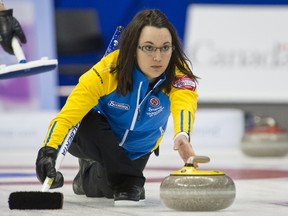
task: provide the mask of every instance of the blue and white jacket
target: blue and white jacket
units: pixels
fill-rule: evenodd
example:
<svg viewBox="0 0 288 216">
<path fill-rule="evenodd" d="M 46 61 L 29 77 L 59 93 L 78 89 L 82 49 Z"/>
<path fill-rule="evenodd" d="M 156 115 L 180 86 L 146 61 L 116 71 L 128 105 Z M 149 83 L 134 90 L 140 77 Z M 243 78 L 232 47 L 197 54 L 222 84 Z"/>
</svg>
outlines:
<svg viewBox="0 0 288 216">
<path fill-rule="evenodd" d="M 92 108 L 105 116 L 117 138 L 120 146 L 124 149 L 128 157 L 133 160 L 156 149 L 163 138 L 169 116 L 172 113 L 174 124 L 174 135 L 185 131 L 189 136 L 192 130 L 197 103 L 196 85 L 194 81 L 177 70 L 175 79 L 173 83 L 171 92 L 168 94 L 158 88 L 165 80 L 165 73 L 159 78 L 156 84 L 150 86 L 148 80 L 143 73 L 135 67 L 133 71 L 133 91 L 124 96 L 117 93 L 117 84 L 116 73 L 110 73 L 111 67 L 115 66 L 120 51 L 116 50 L 105 57 L 79 78 L 79 82 L 68 98 L 65 105 L 55 118 L 51 122 L 44 144 L 56 148 L 61 144 L 65 136 L 70 128 L 78 123 Z"/>
</svg>

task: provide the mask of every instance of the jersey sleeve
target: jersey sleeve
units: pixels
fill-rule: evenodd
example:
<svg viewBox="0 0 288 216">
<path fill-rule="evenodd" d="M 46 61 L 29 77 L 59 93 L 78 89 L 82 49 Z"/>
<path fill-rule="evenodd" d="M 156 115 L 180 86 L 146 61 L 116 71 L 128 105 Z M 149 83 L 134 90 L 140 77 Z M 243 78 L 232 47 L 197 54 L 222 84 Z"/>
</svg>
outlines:
<svg viewBox="0 0 288 216">
<path fill-rule="evenodd" d="M 190 138 L 190 134 L 191 135 L 194 123 L 195 117 L 195 113 L 197 109 L 197 104 L 198 96 L 196 86 L 196 81 L 192 79 L 186 75 L 178 73 L 173 83 L 171 92 L 169 96 L 171 105 L 170 106 L 171 113 L 173 118 L 174 126 L 174 137 L 179 133 L 183 132 L 187 133 Z"/>
<path fill-rule="evenodd" d="M 117 53 L 115 51 L 113 55 L 109 55 L 101 60 L 88 71 L 81 76 L 78 83 L 73 90 L 67 99 L 66 103 L 60 111 L 56 116 L 50 123 L 43 145 L 44 146 L 49 146 L 57 149 L 58 147 L 63 141 L 70 128 L 76 125 L 92 108 L 98 104 L 100 97 L 106 95 L 117 87 L 117 84 L 115 80 L 115 74 L 110 73 L 111 65 L 115 64 Z"/>
</svg>

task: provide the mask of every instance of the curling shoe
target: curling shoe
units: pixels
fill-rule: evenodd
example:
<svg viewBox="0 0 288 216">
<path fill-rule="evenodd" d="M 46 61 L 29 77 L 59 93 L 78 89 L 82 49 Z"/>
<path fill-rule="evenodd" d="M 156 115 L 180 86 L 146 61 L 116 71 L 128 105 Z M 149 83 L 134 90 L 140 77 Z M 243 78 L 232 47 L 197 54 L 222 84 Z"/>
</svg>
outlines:
<svg viewBox="0 0 288 216">
<path fill-rule="evenodd" d="M 114 205 L 117 206 L 125 207 L 134 206 L 139 206 L 143 205 L 143 201 L 145 200 L 145 191 L 144 187 L 140 187 L 136 185 L 134 185 L 130 188 L 125 190 L 119 190 L 115 192 L 114 197 Z"/>
<path fill-rule="evenodd" d="M 79 157 L 79 164 L 80 168 L 79 171 L 75 177 L 73 181 L 73 190 L 75 194 L 80 195 L 85 195 L 85 192 L 83 188 L 83 177 L 86 170 L 92 166 L 95 162 L 94 160 L 88 159 L 80 159 Z"/>
</svg>

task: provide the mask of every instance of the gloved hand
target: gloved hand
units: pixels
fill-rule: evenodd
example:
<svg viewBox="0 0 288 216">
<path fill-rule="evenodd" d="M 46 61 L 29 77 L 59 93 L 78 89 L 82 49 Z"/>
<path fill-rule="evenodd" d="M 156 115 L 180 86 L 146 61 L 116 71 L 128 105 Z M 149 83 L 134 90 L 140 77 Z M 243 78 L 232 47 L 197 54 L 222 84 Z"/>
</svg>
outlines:
<svg viewBox="0 0 288 216">
<path fill-rule="evenodd" d="M 64 179 L 62 173 L 60 172 L 56 172 L 55 165 L 56 160 L 57 156 L 57 150 L 51 147 L 47 146 L 43 147 L 39 150 L 38 155 L 36 162 L 36 172 L 38 180 L 43 183 L 44 182 L 46 177 L 48 176 L 50 178 L 54 178 L 54 180 L 50 188 L 52 188 L 50 189 L 62 187 L 64 183 Z"/>
<path fill-rule="evenodd" d="M 0 43 L 4 50 L 9 53 L 9 54 L 14 55 L 14 53 L 11 44 L 13 36 L 15 36 L 19 38 L 22 43 L 27 43 L 25 35 L 18 21 L 13 16 L 13 10 L 11 9 L 8 10 L 6 10 L 0 11 Z"/>
</svg>

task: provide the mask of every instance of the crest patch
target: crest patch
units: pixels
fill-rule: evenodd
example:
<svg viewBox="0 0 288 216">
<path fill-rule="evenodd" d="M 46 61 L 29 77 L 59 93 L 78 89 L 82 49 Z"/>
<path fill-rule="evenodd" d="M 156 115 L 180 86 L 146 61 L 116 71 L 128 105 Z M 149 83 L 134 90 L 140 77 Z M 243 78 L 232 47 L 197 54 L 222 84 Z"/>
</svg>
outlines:
<svg viewBox="0 0 288 216">
<path fill-rule="evenodd" d="M 150 105 L 154 107 L 158 107 L 160 104 L 160 103 L 159 99 L 155 97 L 151 97 L 149 101 Z"/>
</svg>

